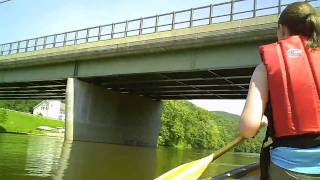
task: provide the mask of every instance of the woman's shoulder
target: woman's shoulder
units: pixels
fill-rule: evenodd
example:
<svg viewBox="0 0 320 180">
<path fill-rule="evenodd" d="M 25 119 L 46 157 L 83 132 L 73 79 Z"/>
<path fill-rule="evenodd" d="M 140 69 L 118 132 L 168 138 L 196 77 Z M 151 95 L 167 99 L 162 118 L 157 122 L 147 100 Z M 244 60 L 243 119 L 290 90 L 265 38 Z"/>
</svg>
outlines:
<svg viewBox="0 0 320 180">
<path fill-rule="evenodd" d="M 256 66 L 255 71 L 265 71 L 266 70 L 265 66 L 262 62 Z"/>
<path fill-rule="evenodd" d="M 259 77 L 264 76 L 262 77 L 266 76 L 267 73 L 265 65 L 262 63 L 261 63 L 257 65 L 254 71 L 253 76 L 255 77 Z"/>
</svg>

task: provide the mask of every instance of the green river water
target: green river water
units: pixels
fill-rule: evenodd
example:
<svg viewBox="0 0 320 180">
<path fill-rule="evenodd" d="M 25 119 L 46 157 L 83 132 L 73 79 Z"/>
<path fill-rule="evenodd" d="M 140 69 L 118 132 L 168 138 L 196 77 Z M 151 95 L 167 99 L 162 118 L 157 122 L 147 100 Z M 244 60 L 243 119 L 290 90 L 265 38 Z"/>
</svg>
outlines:
<svg viewBox="0 0 320 180">
<path fill-rule="evenodd" d="M 103 180 L 108 179 L 112 180 L 123 179 L 141 180 L 154 178 L 175 167 L 180 164 L 204 157 L 211 153 L 210 151 L 198 150 L 180 150 L 166 147 L 152 148 L 124 146 L 100 143 L 80 142 L 66 143 L 60 138 L 55 138 L 43 136 L 32 136 L 5 134 L 0 134 L 0 180 L 21 180 L 53 179 L 58 180 L 62 179 L 71 180 Z M 247 164 L 254 162 L 258 159 L 258 154 L 238 153 L 228 153 L 210 165 L 202 177 L 204 178 L 211 177 L 225 171 Z"/>
</svg>

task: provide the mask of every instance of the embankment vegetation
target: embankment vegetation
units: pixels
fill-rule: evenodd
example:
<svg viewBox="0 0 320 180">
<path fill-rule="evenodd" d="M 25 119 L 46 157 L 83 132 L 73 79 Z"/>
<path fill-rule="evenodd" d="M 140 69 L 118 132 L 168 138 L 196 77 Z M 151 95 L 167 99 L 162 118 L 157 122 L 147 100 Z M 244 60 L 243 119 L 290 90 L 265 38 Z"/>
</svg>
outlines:
<svg viewBox="0 0 320 180">
<path fill-rule="evenodd" d="M 187 101 L 163 101 L 164 106 L 161 121 L 161 128 L 158 140 L 158 145 L 167 146 L 171 146 L 179 148 L 188 148 L 209 149 L 218 150 L 238 136 L 237 128 L 239 121 L 239 117 L 235 115 L 231 115 L 227 113 L 217 112 L 210 112 L 198 107 Z M 235 148 L 235 151 L 240 152 L 259 152 L 264 132 L 260 132 L 255 138 L 248 140 L 241 145 Z"/>
</svg>

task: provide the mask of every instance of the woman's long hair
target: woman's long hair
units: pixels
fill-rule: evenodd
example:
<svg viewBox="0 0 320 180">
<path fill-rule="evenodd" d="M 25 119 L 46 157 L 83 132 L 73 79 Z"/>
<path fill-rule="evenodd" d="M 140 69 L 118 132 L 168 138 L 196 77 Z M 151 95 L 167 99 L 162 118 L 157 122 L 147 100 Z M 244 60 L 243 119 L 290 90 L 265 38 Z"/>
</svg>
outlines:
<svg viewBox="0 0 320 180">
<path fill-rule="evenodd" d="M 283 11 L 280 16 L 279 19 L 278 24 L 284 25 L 285 26 L 289 29 L 290 33 L 290 35 L 301 35 L 306 36 L 310 39 L 308 44 L 310 48 L 314 49 L 320 47 L 320 16 L 317 15 L 316 9 L 312 7 L 309 3 L 305 2 L 297 2 L 295 3 L 289 4 Z"/>
</svg>

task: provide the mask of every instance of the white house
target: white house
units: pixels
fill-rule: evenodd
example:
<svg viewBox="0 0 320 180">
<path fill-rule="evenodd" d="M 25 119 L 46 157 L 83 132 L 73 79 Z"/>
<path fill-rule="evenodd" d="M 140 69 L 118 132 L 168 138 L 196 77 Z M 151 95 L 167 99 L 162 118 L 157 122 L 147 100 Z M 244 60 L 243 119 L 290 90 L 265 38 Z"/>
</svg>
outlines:
<svg viewBox="0 0 320 180">
<path fill-rule="evenodd" d="M 65 104 L 60 101 L 61 100 L 45 100 L 41 102 L 33 108 L 33 115 L 39 115 L 41 116 L 64 121 L 65 119 Z"/>
</svg>

